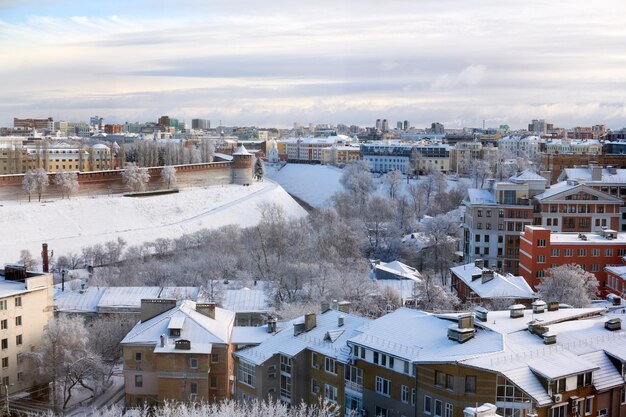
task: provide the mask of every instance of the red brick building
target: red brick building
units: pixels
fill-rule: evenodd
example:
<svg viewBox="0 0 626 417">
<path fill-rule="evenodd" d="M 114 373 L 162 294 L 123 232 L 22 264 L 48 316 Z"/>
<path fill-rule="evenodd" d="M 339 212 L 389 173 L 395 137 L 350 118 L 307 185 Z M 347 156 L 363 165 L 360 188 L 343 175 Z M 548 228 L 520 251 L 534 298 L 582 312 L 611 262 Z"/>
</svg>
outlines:
<svg viewBox="0 0 626 417">
<path fill-rule="evenodd" d="M 123 133 L 123 125 L 119 124 L 107 124 L 104 126 L 104 130 L 106 134 L 119 134 Z"/>
<path fill-rule="evenodd" d="M 546 274 L 546 270 L 552 267 L 568 264 L 577 264 L 587 271 L 593 273 L 600 283 L 599 290 L 602 295 L 611 292 L 619 295 L 621 292 L 616 291 L 607 285 L 607 273 L 605 269 L 606 265 L 624 265 L 622 258 L 626 255 L 626 233 L 619 233 L 613 230 L 607 229 L 597 233 L 552 233 L 547 228 L 536 226 L 526 226 L 520 238 L 520 273 L 531 286 L 535 287 Z"/>
<path fill-rule="evenodd" d="M 607 276 L 607 284 L 606 282 L 607 291 L 621 296 L 622 298 L 626 297 L 626 265 L 614 265 L 612 266 L 607 266 L 605 269 Z"/>
</svg>

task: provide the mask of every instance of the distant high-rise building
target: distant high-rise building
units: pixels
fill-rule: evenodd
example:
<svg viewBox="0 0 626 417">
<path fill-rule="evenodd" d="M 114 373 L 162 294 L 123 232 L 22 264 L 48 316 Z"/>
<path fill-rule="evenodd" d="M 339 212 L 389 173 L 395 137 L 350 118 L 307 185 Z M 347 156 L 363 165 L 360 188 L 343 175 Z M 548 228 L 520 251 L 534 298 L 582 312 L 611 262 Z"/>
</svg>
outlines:
<svg viewBox="0 0 626 417">
<path fill-rule="evenodd" d="M 436 122 L 432 123 L 431 124 L 431 133 L 437 135 L 443 135 L 445 132 L 444 125 L 440 123 Z"/>
<path fill-rule="evenodd" d="M 158 120 L 158 125 L 163 128 L 168 128 L 170 125 L 170 117 L 168 116 L 161 116 Z"/>
<path fill-rule="evenodd" d="M 210 129 L 210 120 L 204 119 L 192 119 L 192 129 L 201 130 L 206 130 Z"/>
<path fill-rule="evenodd" d="M 377 119 L 376 122 L 375 126 L 377 130 L 382 130 L 382 121 L 381 119 Z"/>
<path fill-rule="evenodd" d="M 396 124 L 396 129 L 399 130 L 403 130 L 403 125 L 402 121 L 398 121 Z"/>
<path fill-rule="evenodd" d="M 123 133 L 124 126 L 120 124 L 108 124 L 104 125 L 104 132 L 107 134 L 119 134 Z"/>
<path fill-rule="evenodd" d="M 89 125 L 95 129 L 100 130 L 103 128 L 103 118 L 98 116 L 92 116 L 91 118 L 90 116 L 90 121 Z"/>
<path fill-rule="evenodd" d="M 47 129 L 52 130 L 54 126 L 53 123 L 54 123 L 53 118 L 50 117 L 46 119 L 40 119 L 28 118 L 26 119 L 14 118 L 13 126 L 14 128 L 35 129 Z"/>
<path fill-rule="evenodd" d="M 387 119 L 383 119 L 382 124 L 382 131 L 389 131 L 389 124 Z"/>
<path fill-rule="evenodd" d="M 405 131 L 408 130 L 409 130 L 409 121 L 407 120 L 405 120 L 403 124 L 404 125 L 403 128 Z"/>
<path fill-rule="evenodd" d="M 542 119 L 538 120 L 533 119 L 531 123 L 528 126 L 528 130 L 531 132 L 542 134 L 546 134 L 547 132 L 547 126 L 545 120 Z"/>
</svg>

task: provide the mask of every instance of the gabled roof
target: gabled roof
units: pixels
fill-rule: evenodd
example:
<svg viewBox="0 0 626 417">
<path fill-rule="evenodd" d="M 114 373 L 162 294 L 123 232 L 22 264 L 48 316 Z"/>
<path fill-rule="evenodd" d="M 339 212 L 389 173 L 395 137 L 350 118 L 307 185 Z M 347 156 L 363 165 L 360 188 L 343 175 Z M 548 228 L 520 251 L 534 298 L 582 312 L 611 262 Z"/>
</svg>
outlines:
<svg viewBox="0 0 626 417">
<path fill-rule="evenodd" d="M 312 329 L 295 336 L 293 327 L 293 323 L 302 323 L 305 318 L 301 317 L 287 323 L 286 327 L 265 340 L 260 345 L 235 352 L 234 355 L 245 361 L 259 366 L 276 354 L 280 354 L 292 357 L 307 349 L 336 359 L 341 362 L 346 362 L 350 354 L 350 350 L 346 343 L 349 338 L 359 333 L 358 329 L 367 324 L 370 320 L 352 314 L 348 314 L 333 310 L 329 310 L 316 316 L 316 326 Z M 339 319 L 343 315 L 343 326 L 338 325 Z"/>
<path fill-rule="evenodd" d="M 374 271 L 379 270 L 387 272 L 394 275 L 399 279 L 408 279 L 419 282 L 421 281 L 420 277 L 421 277 L 420 273 L 414 268 L 401 262 L 396 260 L 388 263 L 382 262 L 374 265 Z"/>
<path fill-rule="evenodd" d="M 191 341 L 191 350 L 179 351 L 183 353 L 210 353 L 213 344 L 225 344 L 229 343 L 235 315 L 233 312 L 215 307 L 215 320 L 195 310 L 196 302 L 186 300 L 179 303 L 173 308 L 144 322 L 137 323 L 121 342 L 122 345 L 127 344 L 155 345 L 155 352 L 175 352 L 174 341 L 181 339 Z M 169 329 L 180 329 L 180 336 L 173 338 L 169 337 Z M 166 335 L 164 347 L 160 346 L 160 339 L 162 335 Z"/>
<path fill-rule="evenodd" d="M 612 201 L 618 203 L 623 201 L 619 198 L 595 189 L 584 184 L 581 184 L 574 181 L 562 181 L 551 186 L 544 192 L 535 196 L 534 198 L 540 201 L 547 200 L 557 200 L 562 197 L 583 191 L 588 194 L 596 196 L 600 199 Z M 577 203 L 580 201 L 573 201 L 573 203 Z"/>
<path fill-rule="evenodd" d="M 511 177 L 510 180 L 514 182 L 537 181 L 542 181 L 547 182 L 547 179 L 533 171 L 529 169 L 527 169 L 523 171 L 523 172 L 516 176 Z"/>
<path fill-rule="evenodd" d="M 509 274 L 502 275 L 493 271 L 493 279 L 483 283 L 481 278 L 483 273 L 489 271 L 477 267 L 472 263 L 469 264 L 463 265 L 451 268 L 452 273 L 464 282 L 475 294 L 481 298 L 489 299 L 500 298 L 525 299 L 530 299 L 535 298 L 535 293 L 523 277 Z M 472 279 L 477 276 L 479 278 Z"/>
<path fill-rule="evenodd" d="M 625 384 L 624 383 L 624 379 L 621 374 L 612 362 L 607 354 L 602 349 L 591 353 L 581 355 L 581 358 L 585 359 L 597 366 L 598 370 L 593 374 L 593 385 L 599 392 Z"/>
</svg>

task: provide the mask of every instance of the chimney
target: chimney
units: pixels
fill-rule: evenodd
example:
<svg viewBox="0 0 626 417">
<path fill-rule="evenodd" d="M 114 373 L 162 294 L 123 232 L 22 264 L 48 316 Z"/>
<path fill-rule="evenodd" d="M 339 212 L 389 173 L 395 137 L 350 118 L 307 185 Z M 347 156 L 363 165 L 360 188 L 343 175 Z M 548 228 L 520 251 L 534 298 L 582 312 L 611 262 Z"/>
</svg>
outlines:
<svg viewBox="0 0 626 417">
<path fill-rule="evenodd" d="M 539 314 L 544 313 L 546 307 L 546 303 L 544 301 L 540 300 L 537 300 L 532 303 L 533 314 Z"/>
<path fill-rule="evenodd" d="M 48 244 L 43 242 L 42 247 L 42 253 L 41 251 L 42 259 L 42 263 L 43 269 L 42 269 L 44 273 L 48 273 L 49 271 L 49 265 L 48 248 Z"/>
<path fill-rule="evenodd" d="M 300 334 L 304 332 L 305 324 L 303 323 L 294 323 L 294 336 L 298 336 Z"/>
<path fill-rule="evenodd" d="M 474 262 L 475 267 L 482 269 L 484 267 L 484 263 L 483 259 L 476 259 Z"/>
<path fill-rule="evenodd" d="M 322 301 L 321 304 L 321 312 L 322 314 L 329 310 L 330 310 L 330 303 L 327 301 Z"/>
<path fill-rule="evenodd" d="M 548 308 L 547 306 L 548 311 L 558 311 L 559 309 L 559 304 L 561 304 L 557 301 L 550 301 L 548 304 Z"/>
<path fill-rule="evenodd" d="M 209 302 L 205 303 L 196 303 L 196 311 L 212 319 L 215 319 L 215 315 L 216 305 L 214 302 Z"/>
<path fill-rule="evenodd" d="M 141 299 L 141 322 L 144 322 L 163 313 L 176 307 L 176 299 Z"/>
<path fill-rule="evenodd" d="M 524 310 L 525 306 L 521 304 L 514 304 L 516 305 L 512 305 L 509 307 L 510 313 L 510 318 L 519 318 L 524 317 Z"/>
<path fill-rule="evenodd" d="M 469 329 L 474 327 L 474 317 L 472 313 L 465 313 L 467 314 L 462 314 L 458 316 L 458 327 L 461 329 Z"/>
<path fill-rule="evenodd" d="M 344 324 L 345 317 L 344 315 L 340 315 L 338 318 L 338 327 L 342 327 Z"/>
<path fill-rule="evenodd" d="M 494 271 L 492 270 L 483 270 L 481 277 L 481 283 L 484 284 L 494 279 Z"/>
<path fill-rule="evenodd" d="M 549 327 L 544 324 L 544 322 L 534 320 L 528 324 L 528 330 L 532 333 L 539 336 L 542 336 L 549 331 Z"/>
<path fill-rule="evenodd" d="M 349 313 L 351 304 L 349 301 L 342 301 L 338 303 L 338 310 L 343 313 Z"/>
<path fill-rule="evenodd" d="M 597 165 L 591 165 L 591 180 L 594 181 L 601 181 L 602 177 L 602 167 Z"/>
<path fill-rule="evenodd" d="M 475 307 L 474 311 L 477 319 L 482 322 L 486 322 L 487 321 L 488 311 L 486 308 L 479 306 L 477 307 Z"/>
<path fill-rule="evenodd" d="M 275 333 L 277 328 L 277 322 L 276 318 L 270 317 L 268 317 L 267 324 L 267 332 L 270 333 Z"/>
<path fill-rule="evenodd" d="M 166 336 L 165 334 L 161 334 L 160 339 L 160 347 L 165 347 L 165 342 Z"/>
<path fill-rule="evenodd" d="M 605 322 L 604 327 L 608 330 L 612 331 L 621 330 L 621 319 L 619 318 L 611 318 Z"/>
<path fill-rule="evenodd" d="M 306 313 L 304 317 L 304 331 L 308 332 L 309 331 L 316 327 L 316 314 L 314 313 Z"/>
<path fill-rule="evenodd" d="M 543 336 L 544 344 L 548 345 L 551 344 L 555 344 L 556 342 L 557 334 L 554 332 L 549 332 L 549 331 L 543 334 Z"/>
</svg>

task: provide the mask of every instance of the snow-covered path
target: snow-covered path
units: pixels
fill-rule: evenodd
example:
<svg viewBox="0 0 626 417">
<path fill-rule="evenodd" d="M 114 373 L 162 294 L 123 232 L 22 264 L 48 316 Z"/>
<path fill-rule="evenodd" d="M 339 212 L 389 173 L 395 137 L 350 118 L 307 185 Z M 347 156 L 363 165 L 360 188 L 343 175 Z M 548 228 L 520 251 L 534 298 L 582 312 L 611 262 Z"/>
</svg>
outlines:
<svg viewBox="0 0 626 417">
<path fill-rule="evenodd" d="M 83 246 L 101 243 L 123 237 L 131 246 L 162 237 L 173 238 L 205 228 L 216 228 L 230 224 L 238 224 L 245 227 L 257 224 L 260 219 L 259 204 L 264 201 L 275 202 L 282 206 L 289 216 L 299 217 L 307 214 L 277 183 L 265 180 L 246 187 L 231 185 L 184 189 L 176 194 L 136 198 L 117 196 L 101 196 L 94 198 L 77 198 L 70 200 L 57 200 L 41 203 L 4 202 L 0 209 L 0 232 L 4 238 L 0 241 L 0 264 L 18 260 L 21 249 L 28 249 L 37 258 L 43 242 L 47 243 L 56 256 L 72 251 L 78 253 Z"/>
</svg>

